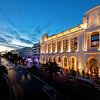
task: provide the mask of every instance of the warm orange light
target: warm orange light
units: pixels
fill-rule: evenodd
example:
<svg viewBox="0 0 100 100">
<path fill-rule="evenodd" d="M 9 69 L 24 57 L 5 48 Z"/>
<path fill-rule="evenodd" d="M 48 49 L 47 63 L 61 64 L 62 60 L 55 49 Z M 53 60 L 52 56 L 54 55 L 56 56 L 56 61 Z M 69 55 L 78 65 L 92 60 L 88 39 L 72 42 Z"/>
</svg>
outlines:
<svg viewBox="0 0 100 100">
<path fill-rule="evenodd" d="M 83 51 L 87 51 L 85 48 Z"/>
<path fill-rule="evenodd" d="M 78 26 L 70 29 L 63 32 L 60 32 L 60 33 L 53 36 L 48 37 L 48 41 L 49 40 L 60 37 L 64 35 L 66 35 L 77 31 L 82 29 L 83 25 L 80 24 L 80 27 Z"/>
<path fill-rule="evenodd" d="M 100 47 L 98 50 L 100 51 Z"/>
</svg>

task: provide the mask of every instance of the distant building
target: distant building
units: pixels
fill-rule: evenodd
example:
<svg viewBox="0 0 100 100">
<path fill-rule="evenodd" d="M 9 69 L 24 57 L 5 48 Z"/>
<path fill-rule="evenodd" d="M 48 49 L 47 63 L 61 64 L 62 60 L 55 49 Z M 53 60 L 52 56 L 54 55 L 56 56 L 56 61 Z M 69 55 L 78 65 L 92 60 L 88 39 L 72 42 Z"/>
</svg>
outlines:
<svg viewBox="0 0 100 100">
<path fill-rule="evenodd" d="M 18 50 L 11 50 L 10 52 L 13 54 L 19 54 Z"/>
<path fill-rule="evenodd" d="M 59 33 L 52 36 L 47 36 L 49 35 L 45 34 L 42 36 L 41 47 L 41 63 L 46 63 L 46 60 L 51 61 L 56 61 L 59 65 L 65 69 L 73 68 L 75 70 L 80 70 L 78 71 L 82 72 L 82 70 L 86 70 L 84 71 L 93 75 L 97 74 L 100 75 L 100 5 L 91 9 L 85 13 L 83 18 L 82 20 L 82 24 Z"/>
<path fill-rule="evenodd" d="M 40 62 L 40 43 L 36 43 L 35 45 L 34 43 L 33 50 L 33 57 Z"/>
<path fill-rule="evenodd" d="M 31 47 L 24 47 L 26 48 L 22 48 L 18 50 L 19 57 L 20 56 L 24 58 L 32 57 L 33 55 L 33 51 Z"/>
</svg>

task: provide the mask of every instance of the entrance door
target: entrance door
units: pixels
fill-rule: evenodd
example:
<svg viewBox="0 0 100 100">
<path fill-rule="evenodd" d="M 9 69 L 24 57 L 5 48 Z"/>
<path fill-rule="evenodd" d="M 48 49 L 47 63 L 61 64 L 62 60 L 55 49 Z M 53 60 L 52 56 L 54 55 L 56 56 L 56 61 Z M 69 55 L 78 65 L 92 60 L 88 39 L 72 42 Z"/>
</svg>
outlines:
<svg viewBox="0 0 100 100">
<path fill-rule="evenodd" d="M 65 56 L 64 61 L 64 68 L 67 68 L 67 58 Z"/>
<path fill-rule="evenodd" d="M 98 75 L 98 62 L 96 58 L 91 58 L 89 61 L 89 68 L 90 74 L 94 75 Z"/>
</svg>

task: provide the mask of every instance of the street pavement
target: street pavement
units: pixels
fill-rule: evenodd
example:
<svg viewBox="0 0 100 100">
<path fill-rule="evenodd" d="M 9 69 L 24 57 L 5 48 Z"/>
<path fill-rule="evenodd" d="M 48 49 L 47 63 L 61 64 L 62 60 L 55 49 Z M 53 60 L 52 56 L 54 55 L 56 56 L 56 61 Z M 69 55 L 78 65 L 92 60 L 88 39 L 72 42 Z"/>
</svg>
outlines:
<svg viewBox="0 0 100 100">
<path fill-rule="evenodd" d="M 55 89 L 39 78 L 29 73 L 29 72 L 22 68 L 11 68 L 10 63 L 8 61 L 4 61 L 8 68 L 8 74 L 7 76 L 9 81 L 10 87 L 11 88 L 13 93 L 13 97 L 12 100 L 39 100 L 43 99 L 48 100 L 61 100 L 63 99 L 60 95 Z M 4 100 L 8 100 L 10 99 L 6 99 Z"/>
</svg>

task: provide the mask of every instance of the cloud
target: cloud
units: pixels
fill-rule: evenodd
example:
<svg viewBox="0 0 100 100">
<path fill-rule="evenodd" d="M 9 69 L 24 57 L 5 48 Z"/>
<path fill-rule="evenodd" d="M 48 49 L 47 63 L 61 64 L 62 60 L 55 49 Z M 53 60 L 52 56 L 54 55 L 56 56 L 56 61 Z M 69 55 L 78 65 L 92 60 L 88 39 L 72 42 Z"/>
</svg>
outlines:
<svg viewBox="0 0 100 100">
<path fill-rule="evenodd" d="M 27 47 L 32 47 L 33 45 L 33 44 L 26 41 L 25 41 L 18 39 L 14 38 L 11 42 L 10 44 L 15 45 Z"/>
<path fill-rule="evenodd" d="M 17 31 L 9 27 L 0 27 L 0 45 L 2 45 L 14 48 L 28 47 L 32 47 L 33 45 L 33 43 L 28 36 L 24 36 L 24 32 L 23 35 L 21 35 L 22 33 L 21 34 L 16 32 Z"/>
<path fill-rule="evenodd" d="M 17 22 L 12 19 L 13 17 L 10 15 L 9 14 L 7 11 L 2 8 L 0 8 L 0 13 L 2 17 L 8 24 L 7 26 L 5 25 L 6 26 L 1 26 L 0 29 L 0 37 L 2 38 L 0 42 L 2 45 L 3 41 L 5 46 L 6 45 L 17 47 L 16 46 L 20 48 L 21 47 L 29 47 L 33 46 L 33 42 L 37 42 L 35 41 L 39 42 L 40 37 L 41 39 L 42 34 L 46 28 L 47 29 L 50 25 L 51 23 L 49 22 L 46 24 L 42 26 L 40 25 L 36 25 L 36 27 L 32 27 L 35 25 L 32 25 L 31 29 L 27 31 L 26 30 L 29 28 L 25 29 L 24 30 L 24 31 L 19 31 L 20 29 L 18 30 L 17 24 L 14 22 Z M 15 15 L 16 13 L 18 17 L 21 17 L 21 15 L 15 12 Z M 27 32 L 30 31 L 29 33 Z"/>
</svg>

